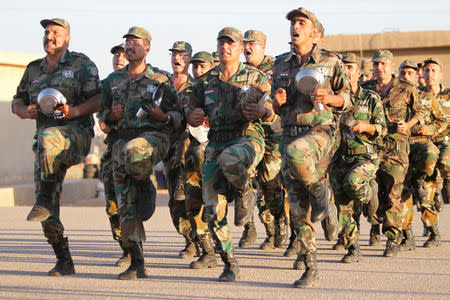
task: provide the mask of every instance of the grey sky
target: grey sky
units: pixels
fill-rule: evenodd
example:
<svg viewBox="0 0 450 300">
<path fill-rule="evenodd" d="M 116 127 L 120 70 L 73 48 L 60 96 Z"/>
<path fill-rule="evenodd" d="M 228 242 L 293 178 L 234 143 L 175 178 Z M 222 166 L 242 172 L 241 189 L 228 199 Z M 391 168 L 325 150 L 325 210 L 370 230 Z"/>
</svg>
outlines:
<svg viewBox="0 0 450 300">
<path fill-rule="evenodd" d="M 169 49 L 176 40 L 185 40 L 190 42 L 195 52 L 203 50 L 214 51 L 216 46 L 216 36 L 219 30 L 226 26 L 233 26 L 244 32 L 249 29 L 257 29 L 265 32 L 268 38 L 267 53 L 271 55 L 277 55 L 288 50 L 289 34 L 289 23 L 284 17 L 289 10 L 302 6 L 315 13 L 325 27 L 326 34 L 343 34 L 374 33 L 388 31 L 399 31 L 450 30 L 450 0 L 424 1 L 413 0 L 409 1 L 383 0 L 368 1 L 362 0 L 269 1 L 237 0 L 215 1 L 188 0 L 184 1 L 114 0 L 69 1 L 29 0 L 3 1 L 0 22 L 2 37 L 1 50 L 37 54 L 43 56 L 42 43 L 43 30 L 39 23 L 40 19 L 58 17 L 66 19 L 71 24 L 71 41 L 70 50 L 86 53 L 97 65 L 102 79 L 112 71 L 110 48 L 123 41 L 122 37 L 132 25 L 141 26 L 149 30 L 152 36 L 152 42 L 148 61 L 154 65 L 170 71 Z"/>
</svg>

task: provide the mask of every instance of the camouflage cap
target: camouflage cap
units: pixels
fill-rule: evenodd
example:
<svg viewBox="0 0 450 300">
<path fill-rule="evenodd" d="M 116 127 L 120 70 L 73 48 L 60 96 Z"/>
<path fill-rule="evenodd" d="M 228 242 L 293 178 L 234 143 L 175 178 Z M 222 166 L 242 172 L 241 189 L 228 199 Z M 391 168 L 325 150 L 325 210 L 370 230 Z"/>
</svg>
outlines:
<svg viewBox="0 0 450 300">
<path fill-rule="evenodd" d="M 227 37 L 231 39 L 235 42 L 243 42 L 243 38 L 242 33 L 241 31 L 235 28 L 231 27 L 224 27 L 218 34 L 217 39 L 219 39 L 223 37 Z"/>
<path fill-rule="evenodd" d="M 354 63 L 358 65 L 359 66 L 361 66 L 361 61 L 359 57 L 353 53 L 345 53 L 342 58 L 342 61 L 345 63 Z"/>
<path fill-rule="evenodd" d="M 169 51 L 174 51 L 187 52 L 192 53 L 192 49 L 191 45 L 187 42 L 183 41 L 178 41 L 173 44 L 172 48 L 169 49 Z"/>
<path fill-rule="evenodd" d="M 363 74 L 366 75 L 372 75 L 373 71 L 373 67 L 371 62 L 368 60 L 363 59 L 362 61 L 361 59 L 361 69 Z"/>
<path fill-rule="evenodd" d="M 393 54 L 388 50 L 379 50 L 375 51 L 372 58 L 372 62 L 382 62 L 390 60 L 391 62 L 393 59 Z"/>
<path fill-rule="evenodd" d="M 196 53 L 195 53 L 190 62 L 190 63 L 197 62 L 207 62 L 213 64 L 214 64 L 214 59 L 211 54 L 205 51 L 201 51 Z"/>
<path fill-rule="evenodd" d="M 211 53 L 212 58 L 213 56 L 214 62 L 219 62 L 220 60 L 216 51 L 215 51 Z"/>
<path fill-rule="evenodd" d="M 68 22 L 63 19 L 59 18 L 54 18 L 52 19 L 44 19 L 40 21 L 41 26 L 44 28 L 46 28 L 48 24 L 53 24 L 61 26 L 66 29 L 70 36 L 70 26 Z"/>
<path fill-rule="evenodd" d="M 296 16 L 303 16 L 309 19 L 314 25 L 318 30 L 320 26 L 320 23 L 315 15 L 311 12 L 306 9 L 306 8 L 301 7 L 297 9 L 295 9 L 287 13 L 286 18 L 286 19 L 291 20 Z"/>
<path fill-rule="evenodd" d="M 117 45 L 111 48 L 110 52 L 112 53 L 110 54 L 114 54 L 118 51 L 124 51 L 125 49 L 125 44 L 123 43 L 118 45 Z"/>
<path fill-rule="evenodd" d="M 442 64 L 441 64 L 439 59 L 431 57 L 430 57 L 426 59 L 425 59 L 423 63 L 422 62 L 424 68 L 426 65 L 426 64 L 430 63 L 434 63 L 440 66 L 441 68 L 442 66 Z"/>
<path fill-rule="evenodd" d="M 145 29 L 141 27 L 133 26 L 128 31 L 128 33 L 123 36 L 123 38 L 132 37 L 148 40 L 146 41 L 150 42 L 151 40 L 151 36 L 149 32 Z"/>
<path fill-rule="evenodd" d="M 410 60 L 405 60 L 400 64 L 399 69 L 406 68 L 411 68 L 417 71 L 418 70 L 418 66 L 417 63 L 414 62 Z"/>
<path fill-rule="evenodd" d="M 324 34 L 324 25 L 323 27 L 322 23 L 319 22 L 318 26 L 317 30 L 318 28 L 319 34 L 320 32 L 323 36 Z"/>
<path fill-rule="evenodd" d="M 260 43 L 264 45 L 266 44 L 266 36 L 263 32 L 255 30 L 249 30 L 245 32 L 243 40 L 245 42 L 255 42 Z"/>
</svg>

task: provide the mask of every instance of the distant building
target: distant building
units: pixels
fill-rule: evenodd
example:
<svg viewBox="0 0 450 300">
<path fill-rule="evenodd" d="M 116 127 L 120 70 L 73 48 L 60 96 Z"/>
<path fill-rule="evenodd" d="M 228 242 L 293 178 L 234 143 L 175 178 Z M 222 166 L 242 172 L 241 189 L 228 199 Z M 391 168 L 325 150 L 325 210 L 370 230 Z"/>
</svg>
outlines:
<svg viewBox="0 0 450 300">
<path fill-rule="evenodd" d="M 406 59 L 410 59 L 416 62 L 421 62 L 426 58 L 431 57 L 435 57 L 439 59 L 443 65 L 443 70 L 446 75 L 443 83 L 445 87 L 450 87 L 450 31 L 423 31 L 419 32 L 394 32 L 356 35 L 345 35 L 347 34 L 326 36 L 326 42 L 324 48 L 340 53 L 352 52 L 366 59 L 371 59 L 373 52 L 380 49 L 389 49 L 394 55 L 394 62 L 397 68 L 402 61 Z"/>
</svg>

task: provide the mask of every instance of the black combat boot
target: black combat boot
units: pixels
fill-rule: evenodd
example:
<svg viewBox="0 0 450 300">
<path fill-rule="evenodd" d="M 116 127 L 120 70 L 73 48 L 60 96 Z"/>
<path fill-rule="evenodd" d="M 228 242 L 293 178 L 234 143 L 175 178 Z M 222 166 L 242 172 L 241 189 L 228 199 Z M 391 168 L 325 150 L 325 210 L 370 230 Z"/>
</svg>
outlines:
<svg viewBox="0 0 450 300">
<path fill-rule="evenodd" d="M 389 239 L 388 239 L 385 250 L 383 254 L 384 257 L 394 257 L 398 256 L 399 250 L 399 244 L 397 240 Z"/>
<path fill-rule="evenodd" d="M 199 255 L 199 251 L 198 247 L 195 242 L 191 241 L 189 238 L 185 237 L 186 245 L 185 243 L 185 248 L 179 252 L 179 258 L 184 259 L 190 259 L 194 257 L 198 257 Z"/>
<path fill-rule="evenodd" d="M 313 223 L 321 221 L 329 214 L 329 205 L 331 197 L 331 193 L 330 189 L 326 185 L 319 181 L 308 186 L 308 190 L 309 198 L 311 206 L 311 220 Z"/>
<path fill-rule="evenodd" d="M 424 203 L 426 202 L 428 197 L 426 184 L 425 179 L 426 175 L 422 174 L 424 175 L 422 175 L 418 177 L 413 180 L 413 186 L 417 194 L 418 199 L 419 203 Z"/>
<path fill-rule="evenodd" d="M 381 241 L 380 240 L 380 225 L 374 225 L 372 224 L 370 231 L 369 245 L 372 246 L 379 246 Z"/>
<path fill-rule="evenodd" d="M 428 227 L 430 231 L 430 235 L 429 239 L 425 242 L 423 246 L 427 248 L 436 247 L 440 246 L 441 244 L 441 239 L 440 234 L 436 223 L 434 226 Z"/>
<path fill-rule="evenodd" d="M 319 283 L 319 277 L 317 264 L 316 257 L 316 252 L 310 252 L 312 253 L 304 254 L 302 255 L 303 261 L 306 267 L 306 268 L 300 279 L 294 282 L 294 287 L 299 288 L 309 287 L 313 286 L 317 286 Z"/>
<path fill-rule="evenodd" d="M 443 211 L 444 205 L 443 198 L 440 191 L 437 190 L 439 189 L 436 189 L 434 199 L 434 206 L 437 212 L 439 213 Z"/>
<path fill-rule="evenodd" d="M 378 185 L 376 181 L 377 180 L 372 179 L 369 183 L 372 191 L 372 194 L 367 203 L 363 203 L 363 212 L 364 216 L 371 218 L 377 211 L 379 206 L 378 189 Z"/>
<path fill-rule="evenodd" d="M 201 237 L 201 239 L 199 243 L 202 250 L 202 253 L 197 261 L 195 261 L 191 262 L 189 268 L 193 269 L 197 269 L 216 268 L 218 265 L 217 260 L 215 255 L 215 251 L 212 243 L 210 234 L 206 234 Z"/>
<path fill-rule="evenodd" d="M 56 190 L 57 180 L 40 180 L 38 194 L 35 203 L 27 217 L 27 221 L 39 221 L 41 222 L 47 220 L 51 215 L 53 208 L 52 197 L 52 193 Z"/>
<path fill-rule="evenodd" d="M 297 247 L 296 239 L 295 228 L 294 230 L 292 219 L 290 221 L 290 227 L 291 233 L 289 239 L 290 241 L 288 246 L 286 250 L 283 254 L 283 256 L 287 257 L 291 257 L 296 255 L 298 251 Z"/>
<path fill-rule="evenodd" d="M 152 182 L 149 178 L 142 180 L 134 180 L 134 186 L 136 190 L 136 208 L 137 218 L 141 221 L 145 221 L 149 219 L 153 214 L 155 210 L 156 189 Z"/>
<path fill-rule="evenodd" d="M 51 244 L 58 260 L 57 261 L 55 267 L 51 269 L 48 273 L 49 276 L 60 276 L 65 275 L 74 274 L 75 272 L 73 261 L 70 254 L 69 248 L 68 241 L 67 237 L 62 239 L 62 237 L 55 243 Z"/>
<path fill-rule="evenodd" d="M 348 249 L 348 253 L 342 258 L 341 262 L 344 263 L 352 263 L 361 262 L 362 260 L 362 253 L 358 242 L 353 243 L 355 244 L 350 245 L 350 246 Z"/>
<path fill-rule="evenodd" d="M 236 226 L 242 226 L 250 222 L 252 218 L 254 201 L 255 201 L 253 190 L 251 183 L 247 183 L 242 191 L 238 191 L 235 200 L 235 217 L 234 222 Z"/>
<path fill-rule="evenodd" d="M 399 246 L 399 251 L 408 251 L 415 250 L 416 248 L 415 239 L 411 228 L 410 228 L 403 230 L 403 238 Z"/>
<path fill-rule="evenodd" d="M 444 187 L 442 191 L 443 196 L 443 200 L 445 204 L 450 204 L 450 180 L 444 180 Z"/>
<path fill-rule="evenodd" d="M 274 241 L 274 245 L 276 248 L 280 248 L 284 246 L 286 244 L 288 237 L 288 228 L 287 219 L 283 211 L 281 215 L 279 218 L 275 219 L 275 224 Z"/>
<path fill-rule="evenodd" d="M 219 277 L 219 281 L 225 282 L 229 282 L 234 281 L 239 278 L 238 277 L 240 271 L 239 267 L 238 262 L 234 255 L 234 251 L 230 252 L 220 253 L 222 259 L 225 264 L 225 266 L 222 273 Z"/>
<path fill-rule="evenodd" d="M 272 222 L 267 224 L 265 222 L 264 224 L 266 231 L 266 237 L 264 241 L 260 246 L 260 249 L 263 250 L 270 250 L 275 248 L 274 242 L 275 224 L 273 221 Z"/>
<path fill-rule="evenodd" d="M 146 272 L 146 268 L 145 268 L 143 251 L 142 247 L 142 243 L 132 242 L 132 246 L 128 248 L 131 258 L 131 263 L 127 270 L 119 274 L 118 279 L 123 280 L 133 280 L 139 278 L 147 278 L 148 276 Z"/>
<path fill-rule="evenodd" d="M 339 225 L 338 222 L 338 214 L 336 205 L 334 203 L 330 203 L 330 210 L 327 216 L 321 222 L 322 227 L 323 229 L 325 238 L 329 241 L 331 241 L 335 240 L 338 236 Z"/>
<path fill-rule="evenodd" d="M 338 237 L 338 239 L 335 245 L 333 245 L 332 250 L 341 250 L 345 249 L 344 243 L 344 239 L 342 234 L 339 234 Z"/>
<path fill-rule="evenodd" d="M 257 235 L 255 226 L 253 220 L 253 214 L 252 216 L 252 220 L 248 223 L 244 225 L 244 230 L 241 238 L 239 241 L 238 246 L 242 248 L 246 248 L 250 247 L 255 243 L 257 239 Z"/>
<path fill-rule="evenodd" d="M 125 246 L 124 248 L 122 241 L 119 241 L 119 244 L 123 252 L 121 257 L 116 261 L 115 265 L 118 267 L 125 267 L 130 265 L 131 259 L 129 251 Z"/>
</svg>

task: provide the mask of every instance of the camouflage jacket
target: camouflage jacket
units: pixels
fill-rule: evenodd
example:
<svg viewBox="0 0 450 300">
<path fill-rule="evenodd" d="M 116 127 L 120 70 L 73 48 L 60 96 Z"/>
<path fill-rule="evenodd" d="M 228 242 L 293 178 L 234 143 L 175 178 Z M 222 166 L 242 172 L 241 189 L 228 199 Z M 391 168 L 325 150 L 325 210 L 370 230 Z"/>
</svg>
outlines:
<svg viewBox="0 0 450 300">
<path fill-rule="evenodd" d="M 192 84 L 194 80 L 189 74 L 187 81 L 181 86 L 181 88 L 177 91 L 173 84 L 173 75 L 171 75 L 171 79 L 172 83 L 171 84 L 172 88 L 176 91 L 178 100 L 178 105 L 182 108 L 186 107 L 188 102 L 189 97 L 192 92 Z M 182 120 L 181 126 L 174 132 L 173 139 L 176 140 L 180 138 L 182 134 L 186 131 L 187 126 L 186 117 L 185 119 L 184 109 L 182 112 L 183 119 Z"/>
<path fill-rule="evenodd" d="M 174 91 L 168 83 L 169 79 L 165 74 L 155 71 L 151 66 L 147 66 L 144 72 L 134 80 L 131 80 L 128 73 L 128 66 L 123 68 L 110 74 L 104 81 L 102 87 L 103 119 L 111 112 L 112 107 L 118 104 L 122 104 L 124 108 L 124 114 L 121 120 L 109 125 L 118 130 L 119 132 L 124 129 L 136 129 L 145 128 L 151 131 L 161 131 L 166 133 L 172 135 L 174 129 L 179 128 L 182 121 L 181 109 L 177 101 L 177 97 Z M 140 119 L 136 117 L 136 114 L 142 104 L 149 104 L 152 98 L 153 93 L 159 84 L 163 84 L 164 88 L 163 95 L 160 107 L 165 113 L 170 115 L 173 121 L 170 127 L 166 125 L 162 122 L 146 117 Z"/>
<path fill-rule="evenodd" d="M 342 143 L 346 149 L 354 149 L 362 146 L 375 145 L 380 141 L 381 141 L 386 134 L 386 122 L 382 103 L 380 97 L 376 92 L 359 87 L 358 94 L 352 95 L 352 102 L 353 106 L 346 112 L 342 115 L 341 119 L 342 121 L 340 125 L 342 136 Z M 362 134 L 351 131 L 350 127 L 346 125 L 346 120 L 365 121 L 375 126 L 375 135 L 370 135 L 367 133 Z"/>
<path fill-rule="evenodd" d="M 25 105 L 37 104 L 37 98 L 40 91 L 46 88 L 55 88 L 64 95 L 69 105 L 76 106 L 84 102 L 88 99 L 99 94 L 101 90 L 97 67 L 88 57 L 81 53 L 66 51 L 60 59 L 58 65 L 53 73 L 48 73 L 48 65 L 45 57 L 31 62 L 26 69 L 11 104 L 22 103 Z M 70 124 L 88 129 L 93 133 L 93 126 L 94 124 L 92 116 L 84 116 L 68 120 L 62 119 L 58 120 L 40 113 L 35 123 L 37 131 L 54 126 L 61 126 Z"/>
<path fill-rule="evenodd" d="M 443 110 L 444 115 L 448 123 L 448 121 L 450 117 L 450 88 L 445 88 L 441 86 L 440 85 L 441 91 L 437 97 L 437 99 Z M 438 133 L 435 137 L 437 139 L 441 139 L 449 136 L 450 131 L 450 128 L 448 127 L 443 131 Z M 421 91 L 427 92 L 427 88 L 423 87 L 422 89 L 421 87 Z"/>
<path fill-rule="evenodd" d="M 438 134 L 442 133 L 447 127 L 447 119 L 444 114 L 443 109 L 441 105 L 435 97 L 430 93 L 419 90 L 418 95 L 422 106 L 424 110 L 424 116 L 421 122 L 418 123 L 411 128 L 411 136 L 419 136 L 418 132 L 423 126 L 427 126 L 430 130 L 430 137 L 436 136 Z"/>
<path fill-rule="evenodd" d="M 397 133 L 397 123 L 404 121 L 406 122 L 410 120 L 414 117 L 420 122 L 423 118 L 424 114 L 424 110 L 419 100 L 417 89 L 411 84 L 396 77 L 394 77 L 393 83 L 390 89 L 383 98 L 380 93 L 376 79 L 366 81 L 362 85 L 363 88 L 370 89 L 378 93 L 381 97 L 386 119 L 386 123 L 388 132 L 383 141 L 408 141 L 409 133 L 405 135 L 403 134 Z"/>
<path fill-rule="evenodd" d="M 262 72 L 255 68 L 241 63 L 237 72 L 228 82 L 224 81 L 223 76 L 220 70 L 220 66 L 217 66 L 196 80 L 192 87 L 193 90 L 188 102 L 187 113 L 199 107 L 203 109 L 208 118 L 210 129 L 208 136 L 210 138 L 219 132 L 236 131 L 257 131 L 262 137 L 262 130 L 260 124 L 260 120 L 249 122 L 244 116 L 242 112 L 242 101 L 245 97 L 248 91 L 255 89 L 259 91 L 261 96 L 263 92 L 270 91 L 270 85 Z"/>
<path fill-rule="evenodd" d="M 336 119 L 334 115 L 336 108 L 326 106 L 324 110 L 320 111 L 315 110 L 312 101 L 311 96 L 302 94 L 296 89 L 295 78 L 298 72 L 304 69 L 311 68 L 317 69 L 324 74 L 325 80 L 325 87 L 330 94 L 341 95 L 344 99 L 343 107 L 338 109 L 345 111 L 351 105 L 350 94 L 350 88 L 348 84 L 344 65 L 339 57 L 327 51 L 322 51 L 315 45 L 307 63 L 301 64 L 301 58 L 297 56 L 294 52 L 290 52 L 277 56 L 274 65 L 274 71 L 272 87 L 272 93 L 280 87 L 285 89 L 287 93 L 287 101 L 281 108 L 281 124 L 283 128 L 292 125 L 301 125 L 314 127 L 321 125 L 332 125 L 336 123 Z"/>
<path fill-rule="evenodd" d="M 265 75 L 270 84 L 272 83 L 273 72 L 274 58 L 270 56 L 266 55 L 265 55 L 263 60 L 262 61 L 256 68 L 263 72 Z M 247 63 L 243 63 L 247 65 L 249 64 Z"/>
</svg>

